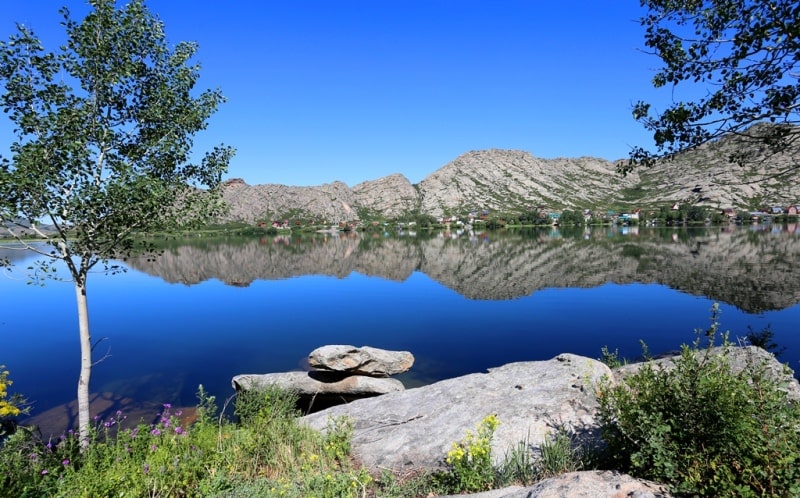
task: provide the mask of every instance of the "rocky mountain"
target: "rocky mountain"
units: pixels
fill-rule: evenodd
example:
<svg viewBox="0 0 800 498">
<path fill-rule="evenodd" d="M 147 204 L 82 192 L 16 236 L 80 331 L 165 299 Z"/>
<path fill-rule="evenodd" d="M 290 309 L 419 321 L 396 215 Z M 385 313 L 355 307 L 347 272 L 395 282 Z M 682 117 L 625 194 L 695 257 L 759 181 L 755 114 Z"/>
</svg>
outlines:
<svg viewBox="0 0 800 498">
<path fill-rule="evenodd" d="M 231 209 L 224 221 L 270 221 L 288 218 L 307 218 L 329 223 L 381 216 L 395 218 L 412 212 L 437 216 L 485 211 L 512 213 L 533 210 L 540 206 L 550 209 L 628 209 L 654 207 L 675 203 L 693 203 L 715 208 L 751 209 L 800 203 L 800 150 L 789 150 L 777 155 L 767 156 L 760 147 L 741 137 L 729 137 L 703 146 L 649 168 L 639 168 L 626 175 L 618 173 L 618 163 L 592 157 L 548 159 L 537 158 L 525 151 L 492 149 L 465 153 L 431 174 L 414 186 L 401 173 L 361 183 L 351 188 L 342 182 L 308 187 L 295 187 L 273 184 L 250 186 L 240 179 L 228 180 L 223 187 L 223 197 Z M 747 156 L 747 167 L 738 166 L 732 156 Z"/>
</svg>

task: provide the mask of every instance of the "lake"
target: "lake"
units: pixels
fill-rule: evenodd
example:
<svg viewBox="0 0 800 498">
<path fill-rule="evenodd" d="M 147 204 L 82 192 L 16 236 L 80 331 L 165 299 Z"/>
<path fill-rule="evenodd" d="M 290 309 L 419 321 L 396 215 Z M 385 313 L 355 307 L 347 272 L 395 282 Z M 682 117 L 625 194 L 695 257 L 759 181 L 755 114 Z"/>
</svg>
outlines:
<svg viewBox="0 0 800 498">
<path fill-rule="evenodd" d="M 411 351 L 416 359 L 413 369 L 398 377 L 410 388 L 516 361 L 545 360 L 565 351 L 596 358 L 605 344 L 629 359 L 641 356 L 640 339 L 655 353 L 673 350 L 695 338 L 695 330 L 708 327 L 711 304 L 721 303 L 721 330 L 730 330 L 733 338 L 770 327 L 778 344 L 786 348 L 780 359 L 797 370 L 800 346 L 800 231 L 794 225 L 686 229 L 623 227 L 570 230 L 547 229 L 501 233 L 439 233 L 431 237 L 383 233 L 200 239 L 163 242 L 164 253 L 154 261 L 136 257 L 124 263 L 130 270 L 120 275 L 93 274 L 87 281 L 93 339 L 98 340 L 91 386 L 101 410 L 116 407 L 194 406 L 199 383 L 221 402 L 234 393 L 229 382 L 234 375 L 303 369 L 308 352 L 324 344 L 350 344 Z M 79 363 L 77 323 L 72 283 L 47 281 L 45 286 L 30 285 L 26 270 L 37 258 L 0 249 L 0 256 L 12 254 L 14 271 L 1 271 L 0 362 L 10 369 L 13 389 L 34 402 L 32 414 L 37 422 L 62 431 L 69 401 L 74 400 Z"/>
</svg>

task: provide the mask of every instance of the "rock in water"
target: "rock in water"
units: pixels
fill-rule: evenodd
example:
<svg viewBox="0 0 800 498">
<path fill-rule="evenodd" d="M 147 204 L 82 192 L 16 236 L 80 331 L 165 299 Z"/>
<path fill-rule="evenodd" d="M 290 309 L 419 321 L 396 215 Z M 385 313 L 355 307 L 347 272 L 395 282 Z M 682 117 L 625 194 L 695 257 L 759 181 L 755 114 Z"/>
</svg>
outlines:
<svg viewBox="0 0 800 498">
<path fill-rule="evenodd" d="M 355 375 L 363 375 L 375 377 L 386 377 L 408 371 L 414 363 L 414 356 L 408 351 L 392 351 L 365 346 L 359 348 L 348 345 L 328 345 L 313 350 L 308 358 L 310 366 L 318 369 L 349 373 Z"/>
<path fill-rule="evenodd" d="M 336 372 L 315 371 L 311 372 L 292 371 L 292 372 L 261 374 L 244 374 L 235 376 L 232 380 L 232 385 L 237 391 L 255 389 L 271 386 L 275 386 L 298 393 L 298 407 L 305 412 L 309 412 L 356 400 L 404 390 L 404 385 L 397 379 L 372 377 L 359 375 L 349 375 Z"/>
</svg>

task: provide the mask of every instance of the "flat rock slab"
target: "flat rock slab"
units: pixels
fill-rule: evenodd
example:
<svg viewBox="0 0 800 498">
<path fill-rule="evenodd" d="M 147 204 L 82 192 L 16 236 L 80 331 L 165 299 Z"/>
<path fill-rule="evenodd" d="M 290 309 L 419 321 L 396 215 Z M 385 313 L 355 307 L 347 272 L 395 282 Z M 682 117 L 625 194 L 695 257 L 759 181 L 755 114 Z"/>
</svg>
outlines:
<svg viewBox="0 0 800 498">
<path fill-rule="evenodd" d="M 398 379 L 380 378 L 356 375 L 344 375 L 333 372 L 311 372 L 293 371 L 291 372 L 260 374 L 244 374 L 235 376 L 231 381 L 235 390 L 246 390 L 273 385 L 284 389 L 291 390 L 303 396 L 326 395 L 340 395 L 373 396 L 393 392 L 402 391 L 406 388 Z"/>
<path fill-rule="evenodd" d="M 598 423 L 593 416 L 598 406 L 593 388 L 602 377 L 611 375 L 610 369 L 600 361 L 571 354 L 563 354 L 547 361 L 513 363 L 492 369 L 485 373 L 471 374 L 400 392 L 395 392 L 334 407 L 301 418 L 307 425 L 324 431 L 331 417 L 347 416 L 354 422 L 353 454 L 370 471 L 379 472 L 383 469 L 399 472 L 443 468 L 445 457 L 453 442 L 463 440 L 467 430 L 474 431 L 486 415 L 495 414 L 501 422 L 492 441 L 492 453 L 496 464 L 500 463 L 508 452 L 517 448 L 520 442 L 525 442 L 536 452 L 546 437 L 558 427 L 570 429 L 590 444 L 599 440 Z"/>
<path fill-rule="evenodd" d="M 379 377 L 386 377 L 408 371 L 414 363 L 414 357 L 409 351 L 392 351 L 365 346 L 359 347 L 348 345 L 328 345 L 316 349 L 310 353 L 308 358 L 309 364 L 313 368 Z"/>
<path fill-rule="evenodd" d="M 634 478 L 628 475 L 612 471 L 582 471 L 568 473 L 541 481 L 533 486 L 524 488 L 514 487 L 469 495 L 457 495 L 462 498 L 468 496 L 475 498 L 631 498 L 670 498 L 665 487 L 651 481 Z M 457 498 L 454 496 L 445 496 L 439 498 Z"/>
</svg>

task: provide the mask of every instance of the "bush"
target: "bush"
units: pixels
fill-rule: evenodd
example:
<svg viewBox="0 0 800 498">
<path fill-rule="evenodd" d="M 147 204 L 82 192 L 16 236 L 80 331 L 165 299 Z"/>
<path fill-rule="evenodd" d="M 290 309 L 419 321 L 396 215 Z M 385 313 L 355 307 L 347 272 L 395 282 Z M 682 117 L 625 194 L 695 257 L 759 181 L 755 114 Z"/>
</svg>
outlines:
<svg viewBox="0 0 800 498">
<path fill-rule="evenodd" d="M 724 335 L 721 339 L 722 353 L 710 352 L 719 338 L 717 332 L 718 307 L 712 308 L 712 326 L 705 332 L 706 346 L 701 348 L 702 332 L 691 346 L 684 345 L 672 368 L 666 368 L 649 361 L 637 372 L 615 385 L 609 381 L 599 386 L 600 418 L 604 438 L 608 445 L 608 455 L 613 468 L 669 485 L 675 493 L 706 496 L 800 496 L 800 407 L 789 401 L 780 383 L 768 374 L 765 365 L 752 360 L 740 371 L 733 370 L 729 357 L 732 346 Z"/>
</svg>

